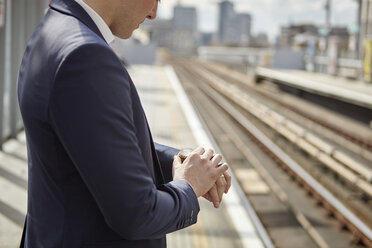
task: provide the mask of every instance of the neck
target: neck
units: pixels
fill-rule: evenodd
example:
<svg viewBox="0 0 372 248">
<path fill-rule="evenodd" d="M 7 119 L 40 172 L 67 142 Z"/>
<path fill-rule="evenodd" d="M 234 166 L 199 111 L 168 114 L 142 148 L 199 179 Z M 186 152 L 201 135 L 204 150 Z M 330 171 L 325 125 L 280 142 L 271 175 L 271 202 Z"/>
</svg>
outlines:
<svg viewBox="0 0 372 248">
<path fill-rule="evenodd" d="M 98 15 L 100 15 L 107 25 L 111 28 L 113 20 L 112 19 L 110 13 L 112 13 L 112 5 L 109 0 L 102 1 L 98 0 L 81 0 L 84 2 L 96 12 L 97 12 Z"/>
</svg>

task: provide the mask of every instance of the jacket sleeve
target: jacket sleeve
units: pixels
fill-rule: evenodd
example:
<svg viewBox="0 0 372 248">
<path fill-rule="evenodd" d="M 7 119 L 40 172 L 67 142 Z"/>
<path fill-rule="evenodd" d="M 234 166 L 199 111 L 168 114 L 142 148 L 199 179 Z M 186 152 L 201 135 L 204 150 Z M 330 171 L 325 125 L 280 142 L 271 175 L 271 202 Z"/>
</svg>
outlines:
<svg viewBox="0 0 372 248">
<path fill-rule="evenodd" d="M 48 112 L 51 124 L 62 144 L 91 193 L 104 216 L 107 223 L 111 228 L 124 238 L 131 240 L 159 238 L 170 232 L 183 228 L 195 223 L 199 208 L 198 202 L 195 194 L 189 183 L 183 180 L 172 181 L 157 188 L 154 184 L 149 170 L 142 157 L 135 134 L 136 128 L 133 123 L 130 80 L 129 76 L 117 57 L 107 45 L 93 43 L 78 46 L 61 62 L 51 89 Z"/>
<path fill-rule="evenodd" d="M 166 182 L 169 182 L 173 180 L 173 160 L 174 156 L 180 151 L 178 149 L 163 145 L 162 144 L 154 143 L 155 145 L 156 152 L 158 156 L 164 178 Z"/>
</svg>

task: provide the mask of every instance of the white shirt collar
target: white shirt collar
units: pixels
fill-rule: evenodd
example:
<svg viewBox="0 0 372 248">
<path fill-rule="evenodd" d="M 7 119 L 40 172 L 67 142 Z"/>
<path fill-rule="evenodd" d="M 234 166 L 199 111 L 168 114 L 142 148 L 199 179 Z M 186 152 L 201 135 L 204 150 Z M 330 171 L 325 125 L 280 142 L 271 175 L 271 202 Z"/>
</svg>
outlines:
<svg viewBox="0 0 372 248">
<path fill-rule="evenodd" d="M 87 13 L 92 19 L 98 28 L 105 40 L 109 45 L 113 45 L 110 43 L 113 43 L 115 39 L 115 37 L 108 26 L 99 14 L 88 5 L 82 0 L 75 0 Z"/>
</svg>

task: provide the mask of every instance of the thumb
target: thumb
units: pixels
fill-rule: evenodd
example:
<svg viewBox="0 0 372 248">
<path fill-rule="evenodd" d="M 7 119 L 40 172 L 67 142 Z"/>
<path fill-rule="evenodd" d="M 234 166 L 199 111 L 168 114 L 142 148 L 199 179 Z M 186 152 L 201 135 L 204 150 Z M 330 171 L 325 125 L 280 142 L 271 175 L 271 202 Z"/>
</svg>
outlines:
<svg viewBox="0 0 372 248">
<path fill-rule="evenodd" d="M 182 164 L 181 158 L 179 156 L 175 155 L 174 158 L 173 162 L 173 166 L 175 167 L 181 164 Z"/>
</svg>

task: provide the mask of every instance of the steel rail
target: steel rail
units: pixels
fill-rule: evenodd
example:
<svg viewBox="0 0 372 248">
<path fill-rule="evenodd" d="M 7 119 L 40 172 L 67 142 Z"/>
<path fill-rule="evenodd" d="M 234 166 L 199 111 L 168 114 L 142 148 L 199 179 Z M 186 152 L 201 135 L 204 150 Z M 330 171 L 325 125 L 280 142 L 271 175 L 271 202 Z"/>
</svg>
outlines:
<svg viewBox="0 0 372 248">
<path fill-rule="evenodd" d="M 372 247 L 372 230 L 366 225 L 325 188 L 319 183 L 300 166 L 259 130 L 252 124 L 233 106 L 218 93 L 213 89 L 214 93 L 209 93 L 212 99 L 241 126 L 254 137 L 255 140 L 265 148 L 264 150 L 272 156 L 276 161 L 289 170 L 291 175 L 293 176 L 311 192 L 315 199 L 323 203 L 324 208 L 333 213 L 336 219 L 338 219 L 343 225 L 349 229 L 356 239 L 361 241 L 366 245 Z"/>
<path fill-rule="evenodd" d="M 188 115 L 194 115 L 194 118 L 188 119 L 191 123 L 190 122 L 190 126 L 195 132 L 194 134 L 198 140 L 200 144 L 206 145 L 208 147 L 213 147 L 218 153 L 222 154 L 220 149 L 206 125 L 202 119 L 200 113 L 196 111 L 197 109 L 192 107 L 191 103 L 185 94 L 179 93 L 184 91 L 180 88 L 182 87 L 175 72 L 170 66 L 166 68 L 168 76 L 172 82 L 176 86 L 174 86 L 179 97 L 183 103 L 182 108 L 187 109 Z M 270 238 L 266 230 L 258 217 L 251 204 L 246 197 L 240 185 L 237 180 L 233 174 L 231 174 L 232 180 L 232 184 L 236 192 L 238 198 L 243 207 L 250 217 L 254 227 L 258 234 L 265 248 L 273 248 L 275 247 Z M 244 239 L 244 233 L 242 238 Z"/>
<path fill-rule="evenodd" d="M 246 82 L 242 77 L 242 75 L 237 75 L 228 73 L 227 69 L 223 70 L 217 70 L 210 65 L 202 62 L 201 61 L 200 65 L 207 69 L 212 71 L 222 77 L 227 78 L 231 81 L 231 80 L 245 87 L 248 87 L 256 93 L 271 100 L 288 109 L 326 128 L 343 137 L 353 143 L 368 151 L 372 151 L 372 142 L 357 136 L 345 130 L 323 120 L 318 117 L 314 116 L 311 114 L 305 112 L 297 107 L 283 102 L 278 99 L 274 99 L 266 93 L 257 90 Z"/>
<path fill-rule="evenodd" d="M 350 183 L 355 186 L 364 194 L 368 197 L 372 197 L 372 185 L 367 181 L 362 179 L 364 176 L 367 180 L 371 180 L 371 172 L 355 162 L 348 156 L 341 153 L 341 152 L 327 146 L 315 135 L 305 131 L 298 125 L 286 119 L 266 106 L 251 98 L 237 87 L 226 82 L 200 68 L 194 68 L 204 79 L 207 82 L 224 95 L 237 104 L 242 107 L 295 144 L 308 153 L 317 158 L 330 169 L 338 174 Z M 347 160 L 338 161 L 341 158 L 347 158 Z M 354 170 L 358 170 L 359 175 L 353 172 Z M 356 163 L 359 167 L 354 167 Z"/>
</svg>

